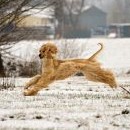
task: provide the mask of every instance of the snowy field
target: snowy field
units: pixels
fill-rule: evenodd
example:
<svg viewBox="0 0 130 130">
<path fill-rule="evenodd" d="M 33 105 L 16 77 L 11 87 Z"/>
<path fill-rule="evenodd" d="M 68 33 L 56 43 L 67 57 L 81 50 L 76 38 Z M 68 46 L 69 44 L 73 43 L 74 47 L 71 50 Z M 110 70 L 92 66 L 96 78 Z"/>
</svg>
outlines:
<svg viewBox="0 0 130 130">
<path fill-rule="evenodd" d="M 130 95 L 126 94 L 120 87 L 114 90 L 110 88 L 106 85 L 100 83 L 96 83 L 88 81 L 83 77 L 71 77 L 63 81 L 59 81 L 51 84 L 49 88 L 39 92 L 38 96 L 28 97 L 23 96 L 23 90 L 25 82 L 29 80 L 25 78 L 16 78 L 15 83 L 16 87 L 12 90 L 0 90 L 0 130 L 130 130 Z M 62 49 L 61 44 L 65 43 L 69 44 L 69 48 L 75 48 L 76 51 L 80 50 L 79 58 L 84 58 L 88 57 L 94 53 L 99 47 L 96 43 L 102 42 L 104 45 L 104 49 L 99 56 L 98 59 L 102 64 L 102 67 L 109 68 L 118 75 L 117 78 L 118 84 L 122 84 L 127 90 L 130 90 L 130 77 L 123 74 L 130 70 L 130 39 L 78 39 L 76 40 L 64 40 L 54 41 L 58 47 L 60 52 Z M 24 60 L 31 61 L 30 58 L 38 58 L 38 50 L 41 45 L 47 41 L 21 41 L 10 49 L 11 54 L 16 55 L 20 60 Z"/>
<path fill-rule="evenodd" d="M 114 90 L 105 85 L 97 83 L 90 82 L 84 79 L 86 78 L 82 77 L 72 77 L 63 81 L 59 81 L 52 84 L 50 86 L 48 89 L 40 91 L 37 96 L 28 97 L 24 97 L 22 93 L 23 93 L 23 87 L 25 82 L 30 79 L 20 78 L 16 79 L 16 88 L 12 90 L 4 90 L 0 91 L 0 130 L 130 130 L 130 95 L 128 95 L 120 88 Z M 123 84 L 126 89 L 130 89 L 130 82 L 129 78 L 118 78 L 118 83 Z"/>
<path fill-rule="evenodd" d="M 62 58 L 65 53 L 70 53 L 71 56 L 71 51 L 74 52 L 78 53 L 78 57 L 77 55 L 76 58 L 87 58 L 89 57 L 96 52 L 99 48 L 100 47 L 96 44 L 99 43 L 103 43 L 104 47 L 103 51 L 100 53 L 97 59 L 102 63 L 103 67 L 107 68 L 111 68 L 114 72 L 118 74 L 127 72 L 130 68 L 130 41 L 129 37 L 128 39 L 122 38 L 124 39 L 116 39 L 99 38 L 95 38 L 91 39 L 70 39 L 68 40 L 64 39 L 51 41 L 53 42 L 57 45 L 59 50 L 58 53 Z M 12 47 L 9 52 L 13 55 L 17 56 L 17 60 L 18 59 L 22 61 L 30 61 L 33 59 L 39 59 L 38 55 L 39 51 L 39 48 L 45 43 L 49 41 L 20 41 L 20 42 Z M 69 58 L 69 55 L 65 57 Z"/>
</svg>

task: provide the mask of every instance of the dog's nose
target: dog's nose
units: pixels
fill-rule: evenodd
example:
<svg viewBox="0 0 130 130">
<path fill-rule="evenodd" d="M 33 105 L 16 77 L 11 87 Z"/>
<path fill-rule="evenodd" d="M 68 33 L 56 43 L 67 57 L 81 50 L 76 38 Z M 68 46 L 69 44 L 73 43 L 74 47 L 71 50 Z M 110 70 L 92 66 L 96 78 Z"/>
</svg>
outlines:
<svg viewBox="0 0 130 130">
<path fill-rule="evenodd" d="M 39 54 L 40 59 L 41 58 L 41 54 Z"/>
</svg>

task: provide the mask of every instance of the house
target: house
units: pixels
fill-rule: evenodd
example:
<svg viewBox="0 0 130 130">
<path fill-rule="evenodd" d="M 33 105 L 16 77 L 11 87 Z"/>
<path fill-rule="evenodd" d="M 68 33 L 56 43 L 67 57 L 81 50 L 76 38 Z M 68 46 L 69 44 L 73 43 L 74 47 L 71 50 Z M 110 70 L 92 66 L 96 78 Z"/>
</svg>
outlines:
<svg viewBox="0 0 130 130">
<path fill-rule="evenodd" d="M 26 17 L 20 21 L 18 25 L 20 27 L 33 27 L 44 26 L 53 24 L 54 17 L 53 16 L 53 10 L 51 8 L 47 8 L 43 10 L 41 9 L 31 9 L 28 11 L 24 13 L 23 13 L 21 17 Z"/>
<path fill-rule="evenodd" d="M 74 26 L 72 30 L 68 25 L 68 22 L 69 16 L 66 17 L 67 20 L 65 20 L 65 30 L 64 35 L 65 33 L 64 37 L 69 38 L 82 38 L 91 37 L 91 33 L 95 31 L 98 28 L 102 27 L 106 27 L 107 25 L 107 14 L 103 11 L 97 7 L 95 6 L 87 6 L 83 8 L 82 9 L 80 13 L 73 11 L 73 19 L 70 21 L 76 21 L 77 19 L 77 24 L 76 22 Z"/>
<path fill-rule="evenodd" d="M 54 11 L 53 9 L 48 7 L 49 8 L 47 8 L 43 10 L 39 8 L 40 9 L 29 9 L 31 10 L 24 12 L 26 13 L 23 13 L 20 19 L 22 19 L 17 25 L 17 27 L 23 31 L 23 30 L 27 33 L 31 34 L 32 35 L 28 35 L 30 36 L 24 39 L 37 39 L 39 40 L 45 38 L 53 38 L 55 34 L 55 21 L 53 15 L 54 17 Z"/>
<path fill-rule="evenodd" d="M 125 38 L 123 37 L 127 38 L 125 37 L 130 37 L 130 23 L 112 23 L 114 24 L 110 24 L 108 27 L 108 35 L 107 33 L 108 37 L 115 38 Z"/>
</svg>

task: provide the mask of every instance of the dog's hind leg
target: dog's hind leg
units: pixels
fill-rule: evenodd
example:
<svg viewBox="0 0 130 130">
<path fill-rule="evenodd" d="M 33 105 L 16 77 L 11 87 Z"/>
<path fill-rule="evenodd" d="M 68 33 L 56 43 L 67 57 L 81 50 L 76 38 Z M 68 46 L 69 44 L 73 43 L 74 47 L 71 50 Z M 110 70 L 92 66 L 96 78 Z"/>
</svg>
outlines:
<svg viewBox="0 0 130 130">
<path fill-rule="evenodd" d="M 41 75 L 37 75 L 35 76 L 28 82 L 26 84 L 24 89 L 27 89 L 31 86 L 37 83 L 38 81 L 41 77 Z"/>
<path fill-rule="evenodd" d="M 91 81 L 100 82 L 104 83 L 109 85 L 110 87 L 115 88 L 117 87 L 117 84 L 114 76 L 112 72 L 108 70 L 102 68 L 97 64 L 96 66 L 96 62 L 95 64 L 87 64 L 86 67 L 85 66 L 82 70 L 87 79 Z"/>
</svg>

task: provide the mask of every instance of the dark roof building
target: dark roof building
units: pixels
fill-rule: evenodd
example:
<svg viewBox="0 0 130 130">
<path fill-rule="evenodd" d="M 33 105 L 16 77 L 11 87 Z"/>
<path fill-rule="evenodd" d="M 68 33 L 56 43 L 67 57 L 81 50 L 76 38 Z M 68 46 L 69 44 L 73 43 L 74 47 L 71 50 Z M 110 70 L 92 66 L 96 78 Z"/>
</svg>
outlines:
<svg viewBox="0 0 130 130">
<path fill-rule="evenodd" d="M 69 22 L 68 23 L 69 18 L 68 14 L 65 19 L 65 33 L 64 37 L 69 38 L 74 38 L 78 37 L 79 38 L 83 38 L 90 37 L 91 35 L 91 30 L 94 30 L 99 27 L 106 27 L 107 25 L 107 14 L 103 11 L 95 6 L 88 6 L 84 7 L 81 11 L 80 14 L 78 12 L 74 11 L 72 11 L 72 16 L 73 14 L 72 19 L 75 23 L 76 22 L 72 30 L 68 25 L 70 24 L 68 24 Z"/>
</svg>

